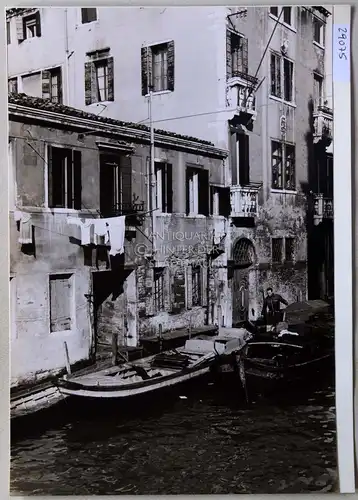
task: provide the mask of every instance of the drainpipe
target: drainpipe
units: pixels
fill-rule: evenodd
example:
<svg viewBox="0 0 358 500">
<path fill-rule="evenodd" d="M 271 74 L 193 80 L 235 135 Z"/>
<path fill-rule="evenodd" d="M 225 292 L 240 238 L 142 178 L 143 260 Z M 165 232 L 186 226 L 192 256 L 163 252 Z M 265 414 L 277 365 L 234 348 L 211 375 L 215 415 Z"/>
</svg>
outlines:
<svg viewBox="0 0 358 500">
<path fill-rule="evenodd" d="M 155 172 L 155 162 L 154 133 L 154 129 L 152 113 L 152 90 L 150 87 L 149 96 L 149 108 L 150 130 L 150 177 L 149 181 L 150 191 L 149 193 L 150 197 L 150 208 L 151 212 L 152 232 L 152 244 L 153 258 L 155 251 L 155 234 L 156 226 L 155 228 L 156 206 L 156 200 L 155 187 L 156 183 Z"/>
<path fill-rule="evenodd" d="M 68 30 L 68 9 L 66 8 L 64 13 L 65 17 L 64 21 L 65 23 L 65 56 L 66 54 L 65 61 L 66 83 L 66 93 L 67 103 L 65 103 L 69 106 L 70 105 L 69 84 L 69 51 Z"/>
</svg>

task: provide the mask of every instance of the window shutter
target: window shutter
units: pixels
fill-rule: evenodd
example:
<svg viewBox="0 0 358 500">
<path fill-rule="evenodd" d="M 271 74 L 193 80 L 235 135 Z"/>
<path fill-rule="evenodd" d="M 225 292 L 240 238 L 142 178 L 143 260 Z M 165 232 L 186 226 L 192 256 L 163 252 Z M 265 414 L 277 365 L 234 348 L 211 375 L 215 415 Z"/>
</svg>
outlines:
<svg viewBox="0 0 358 500">
<path fill-rule="evenodd" d="M 230 190 L 230 188 L 222 188 L 221 190 L 220 188 L 219 201 L 219 214 L 226 217 L 229 217 L 231 212 Z"/>
<path fill-rule="evenodd" d="M 172 313 L 178 313 L 185 308 L 185 269 L 177 269 L 174 274 L 173 278 L 172 287 Z"/>
<path fill-rule="evenodd" d="M 190 211 L 190 195 L 189 184 L 190 176 L 189 171 L 190 170 L 186 169 L 186 214 L 189 215 Z"/>
<path fill-rule="evenodd" d="M 45 99 L 50 99 L 51 97 L 50 87 L 51 79 L 51 72 L 46 70 L 44 71 L 42 71 L 42 98 Z"/>
<path fill-rule="evenodd" d="M 114 61 L 113 57 L 109 57 L 107 61 L 108 77 L 108 101 L 114 101 Z"/>
<path fill-rule="evenodd" d="M 63 96 L 62 79 L 62 67 L 58 68 L 57 79 L 58 77 L 58 103 L 60 103 L 60 105 L 63 101 Z"/>
<path fill-rule="evenodd" d="M 201 288 L 201 304 L 204 308 L 205 307 L 207 306 L 207 302 L 208 296 L 207 298 L 208 275 L 208 271 L 207 266 L 203 266 L 200 270 L 200 276 L 201 284 L 200 282 Z"/>
<path fill-rule="evenodd" d="M 132 202 L 132 176 L 131 157 L 123 155 L 120 159 L 120 173 L 121 177 L 122 199 L 122 203 L 126 205 L 130 206 Z"/>
<path fill-rule="evenodd" d="M 231 38 L 231 32 L 228 30 L 226 30 L 226 60 L 227 74 L 227 78 L 231 78 L 232 76 L 232 57 Z"/>
<path fill-rule="evenodd" d="M 149 89 L 148 72 L 148 54 L 150 49 L 147 47 L 142 47 L 141 50 L 141 72 L 142 90 L 142 94 L 143 96 L 147 94 Z"/>
<path fill-rule="evenodd" d="M 91 76 L 92 70 L 92 63 L 88 62 L 90 63 L 85 63 L 85 104 L 89 106 L 92 102 L 92 95 L 91 88 L 92 74 Z"/>
<path fill-rule="evenodd" d="M 52 188 L 52 170 L 53 156 L 52 147 L 48 145 L 47 152 L 48 150 L 47 166 L 44 167 L 47 168 L 48 174 L 48 207 L 52 207 L 53 203 Z"/>
<path fill-rule="evenodd" d="M 81 151 L 75 150 L 73 153 L 73 175 L 74 183 L 73 192 L 74 196 L 73 205 L 74 209 L 81 210 L 82 206 L 82 156 Z"/>
<path fill-rule="evenodd" d="M 37 37 L 41 37 L 41 22 L 40 11 L 37 11 L 35 15 L 36 21 L 36 35 Z"/>
<path fill-rule="evenodd" d="M 166 164 L 166 177 L 165 181 L 166 191 L 166 198 L 165 196 L 166 205 L 165 210 L 166 208 L 166 213 L 172 213 L 173 211 L 173 194 L 172 173 L 172 165 L 170 164 Z"/>
<path fill-rule="evenodd" d="M 186 306 L 189 310 L 192 306 L 192 266 L 188 265 L 186 269 Z"/>
<path fill-rule="evenodd" d="M 209 216 L 209 173 L 206 169 L 198 172 L 199 176 L 199 184 L 198 188 L 199 194 L 199 214 Z"/>
<path fill-rule="evenodd" d="M 168 90 L 173 91 L 174 91 L 175 69 L 175 52 L 174 41 L 170 41 L 169 43 L 168 41 L 168 54 L 167 58 L 168 70 L 167 77 L 168 75 Z"/>
<path fill-rule="evenodd" d="M 24 32 L 24 25 L 23 18 L 21 17 L 17 17 L 16 20 L 16 34 L 18 42 L 20 43 L 25 39 Z"/>
<path fill-rule="evenodd" d="M 281 57 L 275 56 L 276 62 L 276 85 L 277 91 L 276 95 L 281 98 L 282 94 L 281 72 Z"/>
<path fill-rule="evenodd" d="M 242 69 L 243 73 L 248 73 L 248 39 L 246 38 L 241 38 L 242 50 Z"/>
</svg>

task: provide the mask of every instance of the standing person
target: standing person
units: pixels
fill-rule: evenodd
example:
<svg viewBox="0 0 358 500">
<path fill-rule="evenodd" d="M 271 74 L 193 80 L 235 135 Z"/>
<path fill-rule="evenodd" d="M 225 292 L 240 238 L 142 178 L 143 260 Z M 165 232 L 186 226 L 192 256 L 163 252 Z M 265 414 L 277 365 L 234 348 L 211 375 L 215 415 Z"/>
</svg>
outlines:
<svg viewBox="0 0 358 500">
<path fill-rule="evenodd" d="M 262 310 L 262 316 L 264 317 L 266 325 L 269 326 L 276 327 L 281 320 L 281 303 L 287 306 L 288 302 L 279 294 L 274 294 L 271 286 L 267 290 L 267 294 L 265 298 L 264 297 L 264 302 Z"/>
</svg>

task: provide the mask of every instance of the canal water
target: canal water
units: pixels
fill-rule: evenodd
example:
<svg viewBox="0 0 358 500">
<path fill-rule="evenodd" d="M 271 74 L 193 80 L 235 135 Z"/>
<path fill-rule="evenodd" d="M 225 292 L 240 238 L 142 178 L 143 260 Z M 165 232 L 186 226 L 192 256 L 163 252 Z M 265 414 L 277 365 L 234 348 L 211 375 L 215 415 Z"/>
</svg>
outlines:
<svg viewBox="0 0 358 500">
<path fill-rule="evenodd" d="M 208 494 L 333 492 L 336 488 L 336 453 L 334 384 L 331 379 L 283 394 L 269 397 L 256 393 L 250 395 L 250 403 L 246 402 L 241 392 L 204 380 L 194 385 L 184 386 L 164 397 L 142 400 L 131 406 L 121 404 L 87 405 L 66 400 L 55 408 L 12 429 L 11 472 L 11 494 L 57 495 L 152 494 Z"/>
</svg>

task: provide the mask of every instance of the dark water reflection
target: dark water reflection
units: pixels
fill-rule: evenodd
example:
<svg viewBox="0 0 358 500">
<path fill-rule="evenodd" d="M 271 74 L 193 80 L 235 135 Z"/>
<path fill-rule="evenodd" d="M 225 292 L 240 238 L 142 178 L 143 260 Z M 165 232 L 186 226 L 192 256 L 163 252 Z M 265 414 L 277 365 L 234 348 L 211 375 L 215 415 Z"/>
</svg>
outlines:
<svg viewBox="0 0 358 500">
<path fill-rule="evenodd" d="M 333 381 L 327 381 L 319 387 L 290 392 L 290 396 L 273 399 L 257 395 L 247 404 L 240 393 L 203 381 L 198 384 L 180 388 L 179 392 L 164 396 L 159 400 L 141 400 L 134 408 L 110 404 L 103 407 L 84 406 L 66 402 L 47 413 L 26 428 L 13 429 L 11 479 L 13 494 L 63 495 L 110 494 L 208 494 L 245 493 L 301 493 L 334 491 L 336 480 L 335 415 Z"/>
</svg>

